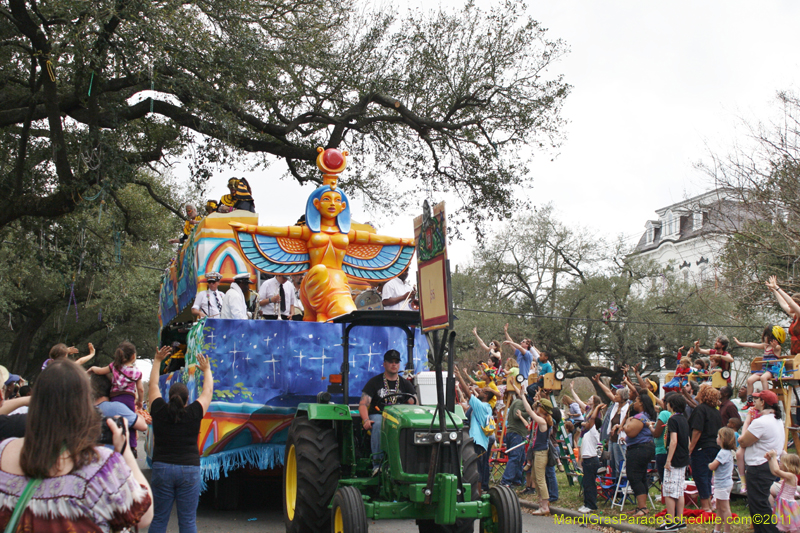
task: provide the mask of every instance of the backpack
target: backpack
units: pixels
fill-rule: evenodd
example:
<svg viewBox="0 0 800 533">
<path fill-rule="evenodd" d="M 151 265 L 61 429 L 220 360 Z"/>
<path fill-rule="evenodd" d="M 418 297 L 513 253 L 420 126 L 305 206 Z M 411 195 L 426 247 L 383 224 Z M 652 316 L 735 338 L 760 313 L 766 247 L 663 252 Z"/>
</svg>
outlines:
<svg viewBox="0 0 800 533">
<path fill-rule="evenodd" d="M 558 463 L 560 456 L 558 445 L 555 436 L 555 427 L 550 429 L 550 433 L 548 436 L 548 456 L 547 467 L 555 467 Z"/>
</svg>

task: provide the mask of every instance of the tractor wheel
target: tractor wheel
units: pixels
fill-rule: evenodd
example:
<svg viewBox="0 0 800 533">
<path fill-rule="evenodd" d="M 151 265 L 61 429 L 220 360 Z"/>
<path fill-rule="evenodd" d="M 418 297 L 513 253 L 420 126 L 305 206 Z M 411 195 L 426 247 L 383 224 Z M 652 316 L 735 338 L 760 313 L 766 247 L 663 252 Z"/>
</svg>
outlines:
<svg viewBox="0 0 800 533">
<path fill-rule="evenodd" d="M 478 467 L 478 458 L 473 445 L 474 441 L 469 436 L 468 430 L 464 428 L 462 436 L 461 454 L 462 456 L 462 482 L 471 484 L 471 501 L 475 501 L 479 498 L 477 485 L 480 479 Z M 474 530 L 474 519 L 457 520 L 455 524 L 446 526 L 437 524 L 432 520 L 417 520 L 417 524 L 419 529 L 419 533 L 472 533 Z"/>
<path fill-rule="evenodd" d="M 284 519 L 287 533 L 305 533 L 311 531 L 324 531 L 329 529 L 330 514 L 328 506 L 337 488 L 340 470 L 337 439 L 332 426 L 313 422 L 304 417 L 298 417 L 293 421 L 288 434 L 285 451 L 284 480 Z"/>
<path fill-rule="evenodd" d="M 500 486 L 496 486 L 489 489 L 492 517 L 482 520 L 481 530 L 485 532 L 493 531 L 495 533 L 522 533 L 522 524 L 521 511 L 518 498 L 512 490 L 506 487 Z"/>
<path fill-rule="evenodd" d="M 368 524 L 363 500 L 359 490 L 351 486 L 346 486 L 337 490 L 333 499 L 331 513 L 331 529 L 332 533 L 368 533 Z"/>
</svg>

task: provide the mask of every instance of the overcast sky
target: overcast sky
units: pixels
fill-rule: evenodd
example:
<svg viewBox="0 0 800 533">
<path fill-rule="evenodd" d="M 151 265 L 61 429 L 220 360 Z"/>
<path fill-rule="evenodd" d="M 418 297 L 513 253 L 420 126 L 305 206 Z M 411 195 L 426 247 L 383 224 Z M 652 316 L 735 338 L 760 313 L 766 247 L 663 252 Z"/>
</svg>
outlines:
<svg viewBox="0 0 800 533">
<path fill-rule="evenodd" d="M 657 209 L 701 193 L 713 186 L 708 177 L 694 168 L 694 163 L 708 157 L 709 149 L 725 151 L 745 130 L 737 126 L 743 119 L 752 122 L 774 116 L 776 91 L 795 89 L 798 69 L 800 2 L 686 1 L 655 2 L 592 0 L 568 1 L 530 2 L 529 14 L 549 30 L 550 37 L 564 39 L 571 51 L 553 67 L 553 74 L 562 73 L 573 88 L 565 103 L 566 138 L 558 152 L 538 154 L 534 160 L 534 183 L 528 197 L 538 206 L 552 201 L 560 218 L 571 225 L 588 227 L 606 236 L 626 235 L 633 245 L 643 231 L 646 220 L 654 218 Z M 302 188 L 291 181 L 252 180 L 261 224 L 291 224 L 302 213 L 310 187 Z M 376 222 L 381 233 L 399 236 L 412 235 L 411 216 L 378 220 L 353 201 L 353 216 L 355 220 Z M 471 243 L 450 242 L 451 256 L 459 264 L 469 260 Z M 209 197 L 225 194 L 225 180 L 235 173 L 231 170 L 214 179 Z M 411 7 L 432 6 L 431 0 L 404 0 Z M 459 7 L 463 2 L 446 0 L 439 3 L 446 8 Z M 275 175 L 284 170 L 276 166 Z"/>
</svg>

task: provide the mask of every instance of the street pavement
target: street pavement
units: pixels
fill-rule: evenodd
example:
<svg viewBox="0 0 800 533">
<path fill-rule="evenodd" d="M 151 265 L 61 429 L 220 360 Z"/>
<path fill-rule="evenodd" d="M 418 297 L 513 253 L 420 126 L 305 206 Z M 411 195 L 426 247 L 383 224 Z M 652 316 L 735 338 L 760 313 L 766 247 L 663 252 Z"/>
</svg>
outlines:
<svg viewBox="0 0 800 533">
<path fill-rule="evenodd" d="M 281 533 L 285 531 L 282 512 L 282 481 L 278 478 L 257 478 L 248 481 L 246 490 L 241 493 L 239 509 L 232 511 L 222 511 L 214 509 L 210 497 L 206 495 L 202 496 L 197 515 L 197 528 L 199 532 L 208 533 Z M 555 524 L 553 517 L 537 517 L 522 509 L 523 533 L 531 533 L 551 530 L 556 527 L 559 533 L 586 533 L 588 530 L 577 525 Z M 369 528 L 370 533 L 383 533 L 416 532 L 417 528 L 412 520 L 370 521 Z M 148 481 L 152 471 L 146 466 L 144 450 L 139 446 L 139 464 Z M 174 507 L 167 531 L 169 533 L 179 533 L 176 511 Z M 480 532 L 477 520 L 475 531 Z"/>
<path fill-rule="evenodd" d="M 199 532 L 228 533 L 281 533 L 285 531 L 281 509 L 279 501 L 277 506 L 266 509 L 256 510 L 216 511 L 202 506 L 198 511 L 197 526 Z M 532 516 L 523 509 L 523 533 L 530 533 L 546 531 L 557 528 L 559 533 L 586 533 L 589 529 L 583 529 L 579 526 L 562 524 L 555 526 L 553 517 L 542 517 Z M 409 520 L 370 521 L 369 528 L 370 533 L 384 533 L 413 532 L 417 531 L 414 521 Z M 174 511 L 169 524 L 168 533 L 178 533 L 177 517 Z M 475 531 L 480 532 L 477 521 Z"/>
</svg>

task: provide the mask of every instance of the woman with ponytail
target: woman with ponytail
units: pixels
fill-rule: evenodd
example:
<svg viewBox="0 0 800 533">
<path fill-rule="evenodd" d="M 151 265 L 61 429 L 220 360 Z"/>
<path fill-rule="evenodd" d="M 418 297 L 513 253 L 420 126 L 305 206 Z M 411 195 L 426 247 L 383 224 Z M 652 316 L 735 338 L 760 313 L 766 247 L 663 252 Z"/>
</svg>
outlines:
<svg viewBox="0 0 800 533">
<path fill-rule="evenodd" d="M 159 371 L 162 361 L 170 354 L 170 347 L 164 346 L 156 353 L 149 384 L 149 398 L 154 440 L 151 484 L 155 501 L 154 516 L 149 532 L 154 533 L 165 533 L 174 502 L 176 502 L 180 533 L 196 533 L 196 515 L 201 485 L 200 458 L 198 442 L 201 421 L 209 407 L 213 392 L 213 379 L 208 358 L 202 354 L 197 354 L 197 367 L 203 374 L 202 392 L 196 401 L 189 403 L 189 390 L 184 383 L 175 383 L 170 387 L 167 402 L 162 398 L 159 388 Z"/>
</svg>

